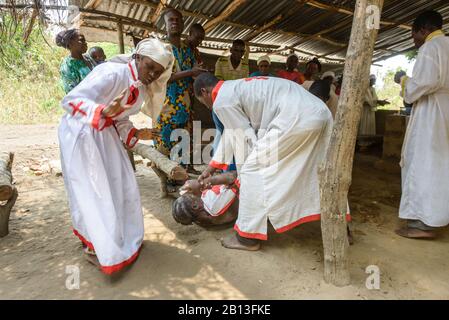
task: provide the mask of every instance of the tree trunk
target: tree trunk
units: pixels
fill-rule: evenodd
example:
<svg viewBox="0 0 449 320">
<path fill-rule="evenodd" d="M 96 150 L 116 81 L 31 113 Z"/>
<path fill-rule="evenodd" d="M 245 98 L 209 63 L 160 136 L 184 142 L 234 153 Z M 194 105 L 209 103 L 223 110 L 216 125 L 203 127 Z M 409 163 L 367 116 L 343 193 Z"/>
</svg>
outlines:
<svg viewBox="0 0 449 320">
<path fill-rule="evenodd" d="M 347 53 L 343 79 L 342 93 L 340 97 L 332 134 L 325 161 L 320 169 L 321 222 L 324 253 L 324 278 L 326 282 L 339 286 L 344 286 L 350 284 L 350 277 L 348 267 L 348 244 L 346 218 L 348 208 L 347 196 L 351 182 L 354 153 L 357 132 L 361 114 L 364 96 L 368 87 L 370 67 L 372 59 L 374 45 L 378 30 L 372 27 L 370 16 L 373 12 L 368 10 L 368 6 L 378 10 L 379 20 L 384 0 L 357 0 L 355 9 L 350 42 Z"/>
<path fill-rule="evenodd" d="M 189 177 L 187 171 L 176 162 L 171 160 L 167 157 L 158 151 L 153 147 L 139 143 L 131 150 L 144 158 L 148 159 L 152 162 L 154 166 L 165 174 L 166 174 L 169 179 L 179 181 L 186 181 Z"/>
<path fill-rule="evenodd" d="M 7 152 L 0 152 L 0 201 L 4 201 L 8 200 L 12 197 L 13 193 L 12 177 L 11 170 L 13 159 L 14 154 Z"/>
</svg>

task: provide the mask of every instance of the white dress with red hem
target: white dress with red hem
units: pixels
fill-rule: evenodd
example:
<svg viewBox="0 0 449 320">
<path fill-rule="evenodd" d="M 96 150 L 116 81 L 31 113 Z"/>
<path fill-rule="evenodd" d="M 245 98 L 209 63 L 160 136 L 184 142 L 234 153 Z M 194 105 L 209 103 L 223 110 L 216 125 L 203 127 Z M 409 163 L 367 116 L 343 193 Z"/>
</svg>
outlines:
<svg viewBox="0 0 449 320">
<path fill-rule="evenodd" d="M 95 250 L 103 271 L 108 274 L 119 270 L 136 259 L 142 244 L 144 233 L 143 218 L 139 191 L 135 175 L 123 143 L 130 147 L 136 144 L 138 140 L 133 136 L 136 130 L 128 116 L 138 113 L 144 100 L 144 88 L 136 78 L 137 73 L 134 61 L 127 64 L 122 64 L 107 62 L 97 67 L 76 87 L 65 96 L 61 105 L 67 112 L 62 118 L 58 132 L 64 181 L 68 196 L 74 232 L 86 245 Z M 102 117 L 101 110 L 126 89 L 128 89 L 121 104 L 130 103 L 131 108 L 112 118 Z"/>
<path fill-rule="evenodd" d="M 330 138 L 333 122 L 331 113 L 325 104 L 296 83 L 283 79 L 263 77 L 252 78 L 219 83 L 213 93 L 214 102 L 213 109 L 225 128 L 218 147 L 210 165 L 219 168 L 230 164 L 235 156 L 240 183 L 240 198 L 238 218 L 234 229 L 243 237 L 266 240 L 268 219 L 277 232 L 284 232 L 304 222 L 320 220 L 320 198 L 318 174 L 318 167 L 324 159 L 326 149 Z"/>
</svg>

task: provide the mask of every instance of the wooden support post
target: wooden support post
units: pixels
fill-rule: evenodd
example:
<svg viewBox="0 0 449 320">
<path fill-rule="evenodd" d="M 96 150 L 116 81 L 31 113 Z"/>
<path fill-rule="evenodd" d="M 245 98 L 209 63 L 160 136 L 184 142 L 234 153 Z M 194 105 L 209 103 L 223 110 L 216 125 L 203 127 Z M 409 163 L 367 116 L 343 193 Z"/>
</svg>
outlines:
<svg viewBox="0 0 449 320">
<path fill-rule="evenodd" d="M 348 266 L 348 245 L 346 217 L 347 211 L 347 196 L 351 181 L 352 170 L 357 131 L 361 115 L 363 100 L 368 86 L 370 67 L 373 55 L 374 44 L 377 36 L 378 30 L 369 27 L 370 12 L 366 8 L 372 5 L 377 7 L 381 13 L 384 0 L 357 0 L 354 15 L 349 47 L 347 53 L 343 79 L 343 85 L 330 142 L 324 162 L 320 169 L 321 221 L 324 255 L 324 278 L 326 282 L 339 286 L 344 286 L 350 284 L 350 278 Z"/>
<path fill-rule="evenodd" d="M 124 44 L 123 27 L 122 22 L 119 20 L 117 23 L 117 28 L 119 43 L 119 50 L 120 54 L 124 54 L 125 52 Z"/>
<path fill-rule="evenodd" d="M 9 232 L 9 219 L 12 208 L 14 205 L 18 195 L 16 188 L 12 184 L 12 176 L 11 171 L 13 159 L 13 154 L 8 152 L 2 152 L 0 155 L 0 201 L 6 201 L 5 205 L 0 205 L 0 237 L 5 237 Z"/>
</svg>

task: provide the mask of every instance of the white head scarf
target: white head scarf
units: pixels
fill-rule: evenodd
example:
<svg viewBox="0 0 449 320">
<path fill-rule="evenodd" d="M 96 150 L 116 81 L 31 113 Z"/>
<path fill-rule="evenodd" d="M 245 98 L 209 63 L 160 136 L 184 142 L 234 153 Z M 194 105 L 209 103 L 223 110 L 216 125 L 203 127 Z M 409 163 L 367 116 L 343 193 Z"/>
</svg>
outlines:
<svg viewBox="0 0 449 320">
<path fill-rule="evenodd" d="M 264 55 L 260 57 L 259 56 L 257 63 L 258 66 L 261 62 L 265 61 L 269 63 L 267 64 L 271 64 L 271 60 L 268 55 Z"/>
<path fill-rule="evenodd" d="M 159 78 L 147 86 L 145 92 L 145 101 L 141 111 L 145 114 L 152 118 L 153 122 L 154 123 L 159 115 L 163 106 L 166 94 L 167 87 L 167 83 L 171 76 L 174 63 L 174 54 L 173 56 L 171 45 L 156 38 L 146 38 L 139 42 L 135 50 L 132 54 L 125 54 L 119 55 L 109 60 L 110 62 L 121 63 L 127 63 L 132 60 L 133 53 L 150 58 L 165 68 L 165 70 Z M 139 87 L 143 85 L 139 80 L 135 87 Z"/>
<path fill-rule="evenodd" d="M 331 71 L 328 71 L 324 73 L 323 74 L 321 77 L 321 79 L 323 79 L 327 77 L 332 77 L 334 79 L 336 78 L 335 73 Z"/>
</svg>

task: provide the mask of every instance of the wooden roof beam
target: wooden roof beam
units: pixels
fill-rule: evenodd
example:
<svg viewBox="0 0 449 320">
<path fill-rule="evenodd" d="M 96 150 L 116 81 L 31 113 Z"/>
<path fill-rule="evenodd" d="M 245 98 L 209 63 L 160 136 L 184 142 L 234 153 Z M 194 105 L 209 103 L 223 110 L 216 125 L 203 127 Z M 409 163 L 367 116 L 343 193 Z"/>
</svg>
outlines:
<svg viewBox="0 0 449 320">
<path fill-rule="evenodd" d="M 274 25 L 281 21 L 283 17 L 282 14 L 280 14 L 273 19 L 256 30 L 244 38 L 245 41 L 249 41 L 253 39 L 262 33 L 269 29 Z"/>
<path fill-rule="evenodd" d="M 314 0 L 310 0 L 305 2 L 305 4 L 319 9 L 331 11 L 353 16 L 354 14 L 353 10 L 340 6 L 331 5 L 319 2 L 319 1 Z M 397 24 L 395 21 L 384 19 L 380 21 L 381 26 L 382 25 L 394 25 L 401 28 L 409 30 L 411 30 L 411 26 L 407 24 Z M 303 1 L 298 0 L 301 2 Z"/>
<path fill-rule="evenodd" d="M 167 4 L 167 0 L 160 0 L 159 4 L 158 4 L 154 13 L 151 19 L 150 18 L 150 23 L 154 25 L 156 24 L 161 16 L 164 9 L 166 8 Z"/>
<path fill-rule="evenodd" d="M 264 30 L 259 33 L 268 32 L 275 34 L 285 35 L 290 36 L 298 36 L 306 38 L 313 35 L 308 34 L 304 34 L 295 32 L 290 32 L 279 29 L 274 30 L 270 27 Z M 238 28 L 252 30 L 255 32 L 264 27 L 256 28 L 250 26 L 232 22 L 224 20 L 220 23 L 227 25 Z M 196 17 L 205 20 L 209 20 L 214 18 L 200 13 L 177 9 L 185 16 Z M 328 37 L 322 35 L 318 35 L 311 38 L 320 40 L 336 46 L 345 46 L 341 42 Z M 120 0 L 121 2 L 134 3 L 147 6 L 154 9 L 158 7 L 155 3 L 148 2 L 145 0 Z"/>
<path fill-rule="evenodd" d="M 243 4 L 248 0 L 233 0 L 220 14 L 220 15 L 213 19 L 207 22 L 204 28 L 207 34 L 209 32 L 216 26 L 228 17 Z"/>
</svg>

